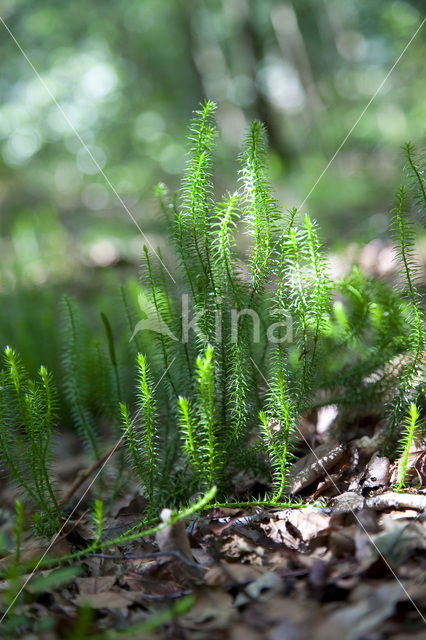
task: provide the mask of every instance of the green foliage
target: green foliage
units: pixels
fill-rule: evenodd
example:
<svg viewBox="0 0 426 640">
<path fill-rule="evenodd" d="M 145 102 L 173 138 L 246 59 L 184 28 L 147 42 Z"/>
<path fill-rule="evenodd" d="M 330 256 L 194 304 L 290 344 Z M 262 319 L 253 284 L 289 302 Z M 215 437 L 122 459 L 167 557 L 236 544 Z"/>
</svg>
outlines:
<svg viewBox="0 0 426 640">
<path fill-rule="evenodd" d="M 144 246 L 141 284 L 131 281 L 120 290 L 126 335 L 119 333 L 115 316 L 101 312 L 105 340 L 94 339 L 74 300 L 64 297 L 64 390 L 75 425 L 91 455 L 100 457 L 99 417 L 107 420 L 113 434 L 122 434 L 131 469 L 142 484 L 147 501 L 146 519 L 151 522 L 166 503 L 178 509 L 194 495 L 216 486 L 221 504 L 233 504 L 232 477 L 242 470 L 269 474 L 271 491 L 236 504 L 283 504 L 301 416 L 323 405 L 361 406 L 389 413 L 388 444 L 395 444 L 403 416 L 424 390 L 425 332 L 422 302 L 413 255 L 413 230 L 406 189 L 399 190 L 393 226 L 402 279 L 400 289 L 365 276 L 356 268 L 341 281 L 333 282 L 329 276 L 324 247 L 316 223 L 294 209 L 281 216 L 266 177 L 265 128 L 257 121 L 250 126 L 241 156 L 237 189 L 215 203 L 213 173 L 215 104 L 207 102 L 195 113 L 190 129 L 190 151 L 180 194 L 170 198 L 164 185 L 157 186 L 157 194 L 176 252 L 176 262 L 166 267 L 158 250 L 154 258 Z M 34 461 L 40 448 L 33 435 L 56 419 L 52 380 L 42 367 L 38 386 L 28 379 L 15 353 L 7 351 L 8 365 L 2 375 L 3 418 L 1 435 L 3 455 L 13 475 L 45 513 L 48 506 L 59 517 L 48 473 L 49 442 L 42 449 L 45 461 L 39 468 Z M 24 444 L 18 437 L 22 429 L 32 443 L 31 473 L 18 468 L 10 451 L 12 433 L 16 449 Z M 418 192 L 422 192 L 423 175 L 411 146 L 406 147 L 408 165 Z M 101 544 L 103 503 L 95 502 L 96 545 Z M 123 366 L 124 359 L 136 362 L 136 395 L 128 391 L 130 366 Z M 240 229 L 245 228 L 250 244 L 246 256 L 242 256 Z M 122 458 L 114 491 L 126 477 Z M 177 281 L 171 287 L 168 274 L 171 269 Z"/>
<path fill-rule="evenodd" d="M 242 196 L 244 200 L 244 213 L 243 218 L 250 227 L 250 233 L 253 238 L 253 246 L 250 257 L 251 279 L 251 286 L 254 292 L 261 288 L 264 281 L 267 276 L 275 228 L 274 223 L 277 217 L 277 203 L 271 196 L 271 189 L 265 177 L 265 157 L 266 153 L 265 140 L 265 130 L 263 125 L 256 120 L 251 126 L 245 143 L 245 147 L 242 156 L 242 167 L 240 173 L 240 180 L 242 187 Z"/>
<path fill-rule="evenodd" d="M 58 526 L 60 513 L 50 467 L 52 458 L 51 443 L 52 432 L 57 420 L 56 409 L 56 391 L 50 374 L 43 365 L 39 368 L 38 377 L 34 380 L 29 377 L 19 357 L 11 347 L 5 347 L 3 367 L 0 373 L 0 449 L 1 457 L 11 478 L 24 490 L 31 501 L 39 510 L 36 516 L 36 526 L 40 533 L 52 533 Z"/>
<path fill-rule="evenodd" d="M 152 359 L 159 381 L 155 394 L 162 397 L 163 416 L 168 426 L 162 437 L 174 452 L 178 445 L 188 462 L 182 470 L 179 465 L 180 456 L 170 456 L 167 472 L 170 494 L 177 495 L 178 485 L 201 489 L 217 483 L 220 495 L 227 496 L 229 474 L 246 467 L 270 469 L 273 491 L 270 501 L 280 500 L 285 492 L 286 476 L 300 416 L 313 407 L 332 402 L 344 405 L 369 404 L 376 407 L 393 397 L 413 394 L 423 363 L 423 320 L 413 282 L 415 269 L 412 263 L 406 216 L 399 215 L 399 250 L 406 278 L 412 278 L 407 298 L 384 283 L 366 278 L 356 269 L 341 282 L 331 282 L 317 225 L 307 216 L 300 222 L 297 210 L 290 211 L 287 218 L 281 218 L 265 175 L 265 143 L 263 127 L 255 121 L 249 130 L 241 158 L 238 190 L 224 197 L 217 205 L 213 200 L 212 159 L 215 134 L 213 119 L 214 105 L 208 101 L 195 115 L 190 130 L 191 147 L 180 198 L 170 198 L 164 185 L 158 185 L 157 194 L 173 240 L 181 268 L 180 286 L 169 292 L 162 267 L 155 264 L 145 246 L 146 281 L 154 313 L 179 341 L 162 332 L 155 338 L 158 348 Z M 182 292 L 189 300 L 198 320 L 187 331 L 176 319 Z M 237 239 L 239 223 L 245 224 L 251 241 L 248 258 L 248 273 L 241 267 Z M 176 414 L 181 442 L 176 442 Z M 187 321 L 187 306 L 181 313 Z"/>
<path fill-rule="evenodd" d="M 100 438 L 97 425 L 100 415 L 107 415 L 114 434 L 119 435 L 121 418 L 118 404 L 125 399 L 122 377 L 122 371 L 109 318 L 104 311 L 100 313 L 105 333 L 105 341 L 94 338 L 76 302 L 67 296 L 63 297 L 63 343 L 64 344 L 62 362 L 64 395 L 66 399 L 66 407 L 72 415 L 73 423 L 87 448 L 96 459 L 100 454 Z"/>
<path fill-rule="evenodd" d="M 184 439 L 184 449 L 196 474 L 200 478 L 202 486 L 209 487 L 220 483 L 220 478 L 224 457 L 219 438 L 216 394 L 215 390 L 214 361 L 214 352 L 212 347 L 208 344 L 204 357 L 199 356 L 196 361 L 196 375 L 199 385 L 195 402 L 195 411 L 193 412 L 187 399 L 182 397 L 178 399 L 180 414 L 180 426 L 182 435 Z"/>
<path fill-rule="evenodd" d="M 93 521 L 95 526 L 96 536 L 96 541 L 99 541 L 101 539 L 102 535 L 104 520 L 104 504 L 102 500 L 96 499 L 94 503 L 93 517 Z"/>
<path fill-rule="evenodd" d="M 90 387 L 87 383 L 87 372 L 89 368 L 89 354 L 86 333 L 79 311 L 75 303 L 69 297 L 65 296 L 64 301 L 65 314 L 64 333 L 64 348 L 63 363 L 65 392 L 72 412 L 74 423 L 82 439 L 92 452 L 95 457 L 99 457 L 99 438 L 93 414 L 90 407 L 90 398 L 89 393 Z"/>
<path fill-rule="evenodd" d="M 18 565 L 20 561 L 22 536 L 24 525 L 24 508 L 23 503 L 19 500 L 15 500 L 16 524 L 14 530 L 16 541 L 16 562 Z"/>
<path fill-rule="evenodd" d="M 407 469 L 409 455 L 415 436 L 420 434 L 420 413 L 418 407 L 412 403 L 409 407 L 408 414 L 405 420 L 399 446 L 398 474 L 399 480 L 395 490 L 401 491 L 405 484 Z"/>
<path fill-rule="evenodd" d="M 90 146 L 91 138 L 82 134 L 90 127 L 100 148 L 108 151 L 108 176 L 121 195 L 140 200 L 143 211 L 149 209 L 147 187 L 166 175 L 173 183 L 183 164 L 181 124 L 206 87 L 212 99 L 220 99 L 226 82 L 226 101 L 220 115 L 224 132 L 222 159 L 216 171 L 218 185 L 227 184 L 238 129 L 255 114 L 266 122 L 270 135 L 272 180 L 288 193 L 306 194 L 348 130 L 348 117 L 353 123 L 365 107 L 367 87 L 377 82 L 375 73 L 384 77 L 422 20 L 422 3 L 416 0 L 394 3 L 351 0 L 330 5 L 331 19 L 327 19 L 329 6 L 316 2 L 291 2 L 283 8 L 274 0 L 245 3 L 244 11 L 230 11 L 219 1 L 197 3 L 195 12 L 190 2 L 122 0 L 103 13 L 95 0 L 37 4 L 29 0 L 19 0 L 7 24 L 29 54 L 37 53 L 36 67 L 61 104 L 73 104 L 73 122 Z M 8 246 L 8 230 L 24 217 L 31 235 L 22 251 L 16 251 L 33 281 L 58 279 L 58 273 L 75 273 L 75 261 L 82 257 L 81 238 L 109 238 L 114 241 L 127 235 L 136 238 L 136 232 L 99 174 L 85 173 L 87 162 L 82 164 L 80 146 L 12 40 L 5 31 L 0 46 L 4 67 L 4 83 L 0 85 L 0 120 L 6 123 L 2 129 L 2 229 Z M 333 163 L 309 198 L 312 210 L 321 211 L 322 229 L 328 239 L 347 239 L 354 227 L 367 228 L 371 212 L 380 211 L 389 195 L 387 186 L 398 179 L 398 149 L 403 134 L 413 139 L 424 126 L 423 50 L 420 33 L 410 46 L 410 55 L 392 71 L 393 84 L 404 89 L 378 96 L 377 106 L 367 110 L 359 128 L 339 155 L 342 164 Z M 362 47 L 350 47 L 346 36 L 349 29 L 360 43 L 382 43 L 368 48 L 368 67 Z M 142 227 L 149 236 L 160 233 L 159 219 L 146 215 Z M 282 89 L 286 64 L 291 66 L 291 95 Z M 33 131 L 30 144 L 20 147 L 15 133 Z M 102 90 L 96 91 L 91 81 L 101 69 L 103 73 Z M 364 160 L 379 147 L 384 151 L 375 157 L 374 169 Z M 26 353 L 13 334 L 9 334 L 6 341 Z M 59 230 L 49 221 L 56 215 L 60 222 Z M 141 39 L 149 55 L 140 55 Z M 325 96 L 325 86 L 327 108 L 318 108 Z M 288 34 L 282 40 L 283 20 Z M 49 363 L 44 355 L 36 361 Z M 22 91 L 27 109 L 22 109 Z M 56 77 L 67 78 L 57 85 Z"/>
<path fill-rule="evenodd" d="M 107 371 L 109 374 L 109 384 L 108 395 L 110 398 L 109 408 L 111 413 L 117 410 L 119 400 L 122 399 L 122 388 L 121 373 L 119 364 L 111 325 L 108 316 L 103 312 L 101 312 L 101 316 L 104 326 L 107 340 L 109 357 L 109 363 L 106 367 Z"/>
<path fill-rule="evenodd" d="M 408 332 L 405 338 L 406 353 L 399 372 L 399 383 L 391 405 L 391 424 L 390 437 L 394 432 L 395 428 L 410 402 L 416 402 L 424 389 L 425 346 L 426 334 L 425 319 L 422 299 L 417 284 L 419 273 L 414 257 L 414 225 L 408 215 L 408 197 L 405 188 L 401 187 L 397 195 L 397 206 L 394 210 L 393 227 L 395 241 L 397 246 L 400 265 L 400 270 L 403 282 L 401 288 L 405 299 L 404 303 L 406 320 L 408 327 Z M 410 154 L 410 148 L 407 144 L 407 153 Z"/>
<path fill-rule="evenodd" d="M 160 457 L 159 450 L 159 435 L 157 419 L 156 405 L 152 390 L 152 383 L 148 366 L 145 357 L 139 353 L 137 358 L 138 370 L 138 411 L 135 418 L 131 421 L 126 405 L 122 404 L 121 409 L 124 430 L 129 450 L 130 461 L 134 470 L 144 484 L 147 492 L 148 502 L 148 516 L 152 513 L 155 503 L 156 495 L 156 488 L 155 477 L 158 471 Z"/>
<path fill-rule="evenodd" d="M 411 180 L 412 188 L 416 202 L 418 203 L 423 215 L 423 220 L 426 225 L 426 189 L 425 166 L 424 157 L 418 156 L 414 147 L 409 141 L 403 147 L 406 156 L 407 164 L 407 171 L 408 175 Z"/>
</svg>

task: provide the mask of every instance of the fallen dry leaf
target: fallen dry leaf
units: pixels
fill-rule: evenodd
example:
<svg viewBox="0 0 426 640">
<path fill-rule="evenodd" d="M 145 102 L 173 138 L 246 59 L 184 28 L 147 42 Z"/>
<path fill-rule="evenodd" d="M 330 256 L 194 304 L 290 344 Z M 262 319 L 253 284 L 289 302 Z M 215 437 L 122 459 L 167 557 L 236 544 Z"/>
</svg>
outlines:
<svg viewBox="0 0 426 640">
<path fill-rule="evenodd" d="M 228 627 L 237 616 L 237 612 L 234 605 L 232 596 L 226 592 L 213 588 L 208 590 L 204 590 L 198 594 L 196 602 L 191 611 L 181 618 L 180 623 L 185 629 L 193 629 L 199 632 L 211 632 L 215 630 L 224 629 Z"/>
<path fill-rule="evenodd" d="M 75 582 L 78 588 L 80 595 L 87 594 L 94 594 L 109 591 L 116 581 L 116 576 L 103 576 L 101 577 L 84 577 L 76 578 Z"/>
<path fill-rule="evenodd" d="M 415 461 L 415 469 L 418 476 L 421 488 L 426 488 L 426 450 L 424 450 Z"/>
<path fill-rule="evenodd" d="M 261 523 L 260 527 L 265 531 L 266 535 L 279 544 L 283 544 L 292 549 L 298 549 L 302 543 L 307 547 L 319 534 L 327 529 L 330 523 L 330 516 L 324 513 L 320 509 L 313 507 L 308 507 L 305 509 L 288 509 L 271 514 L 270 518 L 268 523 Z"/>
<path fill-rule="evenodd" d="M 386 558 L 387 561 L 394 567 L 401 567 L 416 550 L 426 550 L 426 540 L 425 531 L 421 524 L 415 521 L 411 521 L 405 524 L 397 523 L 393 520 L 385 520 L 385 531 L 374 536 L 373 539 L 376 551 Z"/>
<path fill-rule="evenodd" d="M 311 452 L 299 460 L 290 468 L 289 475 L 290 479 L 289 481 L 288 490 L 291 495 L 295 495 L 314 482 L 322 477 L 336 465 L 342 461 L 345 455 L 345 448 L 341 445 L 332 445 L 325 443 L 316 448 Z"/>
<path fill-rule="evenodd" d="M 205 582 L 210 585 L 241 584 L 255 580 L 267 571 L 266 567 L 250 564 L 241 564 L 222 561 L 220 563 L 210 568 L 205 574 Z"/>
<path fill-rule="evenodd" d="M 267 572 L 260 576 L 243 589 L 245 590 L 237 596 L 235 603 L 236 606 L 242 606 L 251 601 L 263 601 L 274 595 L 275 595 L 281 592 L 283 588 L 283 583 L 281 578 L 275 573 L 271 572 Z"/>
<path fill-rule="evenodd" d="M 156 537 L 157 543 L 160 551 L 176 551 L 190 561 L 194 561 L 191 551 L 188 535 L 187 535 L 185 523 L 181 520 L 176 523 L 168 526 L 157 532 Z M 161 513 L 161 518 L 163 522 L 168 522 L 172 514 L 171 509 L 163 509 Z"/>
<path fill-rule="evenodd" d="M 109 590 L 92 593 L 84 593 L 76 597 L 74 601 L 77 606 L 88 606 L 94 609 L 118 609 L 125 608 L 131 605 L 144 595 L 144 592 L 128 591 L 123 590 L 117 591 Z"/>
<path fill-rule="evenodd" d="M 374 454 L 367 466 L 366 476 L 363 485 L 364 489 L 371 489 L 380 487 L 386 485 L 388 481 L 390 472 L 390 463 L 388 457 L 381 457 L 376 454 Z"/>
<path fill-rule="evenodd" d="M 331 620 L 341 627 L 343 637 L 347 640 L 360 640 L 366 637 L 367 633 L 375 629 L 385 620 L 393 614 L 396 605 L 402 594 L 402 587 L 396 582 L 375 586 L 360 585 L 354 589 L 351 598 L 352 603 L 340 609 L 331 615 Z"/>
<path fill-rule="evenodd" d="M 169 525 L 170 510 L 161 514 L 166 527 L 159 533 L 111 550 L 111 558 L 87 556 L 81 564 L 84 574 L 41 591 L 26 588 L 14 611 L 28 626 L 43 625 L 45 620 L 54 620 L 54 626 L 44 634 L 43 640 L 57 640 L 70 635 L 81 618 L 83 605 L 93 610 L 89 633 L 96 637 L 111 629 L 123 629 L 166 613 L 186 595 L 194 596 L 195 604 L 191 611 L 163 624 L 141 637 L 153 640 L 282 640 L 380 640 L 384 638 L 415 638 L 423 622 L 408 596 L 397 591 L 389 566 L 404 586 L 417 607 L 421 607 L 426 597 L 424 581 L 426 522 L 421 513 L 426 505 L 426 492 L 412 490 L 400 493 L 391 489 L 388 459 L 378 454 L 380 437 L 352 439 L 344 446 L 327 444 L 316 449 L 324 466 L 306 456 L 294 467 L 293 488 L 304 492 L 306 502 L 311 504 L 322 491 L 321 508 L 312 504 L 299 508 L 216 508 L 204 513 L 187 528 L 184 522 Z M 108 513 L 104 533 L 106 539 L 141 519 L 146 502 L 132 490 L 114 504 L 112 511 Z M 65 544 L 60 554 L 84 547 L 93 539 L 93 519 L 83 509 L 57 545 Z M 37 557 L 47 547 L 37 539 L 25 538 L 24 547 Z M 0 603 L 3 610 L 10 599 L 10 582 L 4 579 L 0 584 Z M 14 539 L 9 517 L 0 522 L 0 538 Z M 422 479 L 425 455 L 422 451 L 413 467 Z M 235 478 L 242 485 L 235 487 L 236 494 L 247 489 L 248 477 L 241 475 Z M 159 551 L 178 555 L 146 557 Z M 2 566 L 11 564 L 14 555 L 9 555 Z M 330 483 L 327 473 L 336 481 L 337 488 Z M 42 570 L 37 577 L 47 585 Z M 33 639 L 23 633 L 22 640 Z"/>
</svg>

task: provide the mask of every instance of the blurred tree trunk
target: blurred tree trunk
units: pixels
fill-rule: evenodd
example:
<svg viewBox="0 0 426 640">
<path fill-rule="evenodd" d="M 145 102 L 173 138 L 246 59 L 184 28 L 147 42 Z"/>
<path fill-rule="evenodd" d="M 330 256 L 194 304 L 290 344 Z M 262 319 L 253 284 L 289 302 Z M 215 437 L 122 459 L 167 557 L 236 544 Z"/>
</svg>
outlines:
<svg viewBox="0 0 426 640">
<path fill-rule="evenodd" d="M 186 45 L 185 57 L 188 61 L 190 68 L 186 70 L 187 77 L 190 78 L 193 86 L 192 91 L 187 98 L 191 101 L 190 110 L 194 109 L 197 105 L 193 104 L 194 95 L 197 96 L 197 103 L 199 103 L 206 97 L 202 78 L 199 67 L 197 63 L 195 55 L 196 49 L 192 18 L 194 7 L 192 2 L 188 0 L 178 0 L 178 9 L 179 21 Z"/>
<path fill-rule="evenodd" d="M 270 103 L 259 89 L 256 76 L 258 71 L 257 67 L 258 63 L 266 57 L 267 52 L 265 48 L 268 40 L 262 32 L 256 17 L 252 2 L 247 2 L 247 13 L 243 14 L 242 25 L 242 35 L 247 53 L 251 62 L 251 76 L 253 83 L 256 88 L 256 97 L 254 106 L 257 116 L 265 125 L 269 140 L 270 147 L 278 153 L 284 160 L 286 164 L 290 164 L 293 157 L 293 153 L 291 147 L 286 141 L 286 136 L 280 135 L 279 131 L 285 129 L 281 122 L 279 127 L 276 126 L 276 115 L 273 110 Z"/>
</svg>

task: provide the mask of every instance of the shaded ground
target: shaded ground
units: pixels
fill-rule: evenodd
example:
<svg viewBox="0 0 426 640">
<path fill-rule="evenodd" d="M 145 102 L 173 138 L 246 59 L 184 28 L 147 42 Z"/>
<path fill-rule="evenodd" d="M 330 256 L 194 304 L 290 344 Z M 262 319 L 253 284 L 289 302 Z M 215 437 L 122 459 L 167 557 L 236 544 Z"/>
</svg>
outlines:
<svg viewBox="0 0 426 640">
<path fill-rule="evenodd" d="M 397 494 L 392 488 L 398 469 L 377 453 L 381 430 L 380 423 L 371 437 L 367 435 L 343 444 L 323 443 L 302 457 L 292 470 L 290 492 L 302 497 L 305 508 L 215 508 L 197 515 L 191 522 L 181 522 L 148 538 L 92 556 L 64 569 L 43 571 L 29 582 L 0 629 L 0 637 L 43 638 L 140 638 L 260 640 L 302 640 L 306 638 L 337 640 L 421 639 L 426 637 L 426 517 L 426 489 L 414 488 Z M 92 519 L 84 500 L 48 554 L 60 556 L 87 545 L 94 537 Z M 113 537 L 137 523 L 144 514 L 144 499 L 134 491 L 116 501 L 105 524 L 104 537 Z M 422 442 L 410 454 L 409 478 L 414 486 L 425 486 L 425 450 Z M 2 513 L 1 531 L 5 540 L 12 540 L 11 491 L 4 487 L 5 508 Z M 41 553 L 47 543 L 29 537 L 25 540 L 22 561 Z M 0 604 L 4 611 L 14 594 L 10 581 L 0 581 Z M 63 486 L 82 464 L 78 455 L 62 467 Z M 260 479 L 237 477 L 236 491 L 248 492 Z M 9 561 L 4 552 L 3 568 Z M 306 427 L 309 442 L 309 423 Z"/>
</svg>

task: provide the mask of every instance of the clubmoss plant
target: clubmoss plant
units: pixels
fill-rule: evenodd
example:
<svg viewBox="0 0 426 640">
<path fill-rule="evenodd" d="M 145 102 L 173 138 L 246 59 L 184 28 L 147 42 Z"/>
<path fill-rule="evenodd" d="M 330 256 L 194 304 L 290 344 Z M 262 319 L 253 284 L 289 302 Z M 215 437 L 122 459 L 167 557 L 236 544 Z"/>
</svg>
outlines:
<svg viewBox="0 0 426 640">
<path fill-rule="evenodd" d="M 414 258 L 414 225 L 408 214 L 408 197 L 405 187 L 400 187 L 397 196 L 397 206 L 394 210 L 393 228 L 400 266 L 400 271 L 403 283 L 401 289 L 406 320 L 409 329 L 405 339 L 406 354 L 399 370 L 399 383 L 391 403 L 391 426 L 389 435 L 392 439 L 396 427 L 410 404 L 410 409 L 417 400 L 424 385 L 426 332 L 423 302 L 418 285 L 420 273 Z M 406 152 L 410 155 L 410 146 Z"/>
<path fill-rule="evenodd" d="M 413 251 L 415 220 L 411 218 L 411 201 L 424 210 L 424 173 L 421 159 L 410 144 L 405 147 L 410 186 L 400 189 L 393 217 L 393 230 L 402 279 L 399 290 L 380 280 L 366 277 L 356 268 L 342 280 L 331 281 L 321 235 L 315 222 L 295 209 L 281 214 L 266 175 L 266 144 L 263 124 L 255 122 L 250 126 L 243 147 L 235 188 L 216 202 L 214 185 L 215 105 L 207 101 L 194 115 L 189 134 L 190 150 L 180 192 L 171 196 L 163 184 L 156 190 L 175 254 L 167 257 L 168 267 L 144 246 L 141 282 L 133 280 L 121 289 L 124 333 L 102 312 L 103 333 L 94 339 L 73 300 L 65 297 L 64 389 L 73 422 L 89 452 L 99 459 L 101 451 L 99 418 L 107 419 L 112 435 L 123 435 L 131 470 L 142 485 L 148 503 L 144 523 L 154 522 L 163 506 L 173 506 L 179 515 L 194 495 L 216 492 L 221 505 L 288 504 L 285 493 L 302 415 L 327 404 L 370 407 L 388 414 L 388 446 L 391 451 L 397 442 L 404 416 L 410 406 L 419 407 L 425 388 L 425 332 L 423 302 Z M 60 517 L 50 473 L 50 432 L 57 419 L 52 377 L 41 367 L 37 382 L 30 380 L 13 350 L 7 348 L 0 390 L 1 407 L 0 442 L 2 456 L 10 473 L 37 507 L 51 530 Z M 249 471 L 268 480 L 259 495 L 236 496 L 232 480 L 241 471 Z M 92 549 L 101 549 L 103 509 L 97 501 L 95 511 L 97 538 Z M 137 383 L 128 384 L 135 370 Z M 140 528 L 126 537 L 141 535 Z M 125 476 L 123 463 L 118 474 Z M 169 279 L 172 270 L 176 283 Z"/>
<path fill-rule="evenodd" d="M 64 379 L 64 385 L 69 405 L 71 409 L 75 426 L 83 441 L 94 457 L 99 457 L 100 453 L 99 444 L 99 435 L 94 416 L 90 406 L 90 400 L 89 393 L 90 387 L 87 374 L 90 366 L 90 354 L 87 347 L 86 332 L 78 307 L 68 296 L 64 296 L 64 309 L 65 313 L 64 332 L 64 352 L 63 357 Z"/>
<path fill-rule="evenodd" d="M 20 563 L 21 551 L 22 536 L 24 528 L 24 505 L 20 500 L 16 500 L 15 505 L 16 523 L 14 527 L 14 532 L 16 540 L 16 554 L 15 559 L 17 566 Z"/>
<path fill-rule="evenodd" d="M 408 414 L 404 422 L 402 433 L 399 443 L 399 452 L 400 456 L 398 462 L 398 476 L 399 480 L 396 486 L 396 491 L 401 491 L 405 485 L 409 456 L 415 437 L 420 435 L 420 413 L 418 407 L 412 403 L 409 408 Z"/>
<path fill-rule="evenodd" d="M 51 375 L 44 366 L 40 367 L 37 378 L 31 380 L 19 357 L 11 347 L 6 347 L 4 351 L 4 367 L 0 374 L 0 450 L 2 461 L 6 463 L 6 469 L 12 479 L 38 509 L 35 518 L 37 529 L 40 533 L 54 532 L 58 527 L 60 516 L 57 494 L 52 477 L 51 468 L 52 453 L 51 444 L 52 432 L 56 424 L 56 392 Z"/>
<path fill-rule="evenodd" d="M 155 482 L 159 467 L 160 457 L 156 404 L 152 390 L 152 383 L 148 366 L 144 356 L 140 353 L 137 358 L 138 366 L 138 411 L 135 419 L 131 421 L 127 405 L 121 404 L 121 411 L 123 419 L 124 431 L 128 445 L 130 461 L 135 472 L 144 485 L 147 493 L 148 503 L 148 515 L 151 515 L 156 499 L 156 486 Z"/>
<path fill-rule="evenodd" d="M 415 200 L 418 204 L 424 222 L 426 222 L 426 184 L 424 155 L 422 156 L 418 154 L 413 144 L 408 141 L 403 147 L 406 159 L 406 171 L 410 180 L 412 193 Z"/>
<path fill-rule="evenodd" d="M 215 203 L 213 181 L 214 105 L 208 101 L 195 115 L 190 128 L 191 147 L 180 196 L 169 197 L 163 184 L 156 189 L 181 266 L 181 288 L 174 287 L 174 296 L 165 286 L 164 272 L 144 247 L 146 270 L 145 286 L 157 316 L 177 340 L 163 333 L 157 337 L 158 349 L 152 361 L 158 380 L 165 373 L 156 391 L 161 406 L 167 407 L 168 441 L 173 450 L 180 449 L 188 461 L 175 477 L 200 490 L 215 481 L 222 499 L 229 494 L 229 474 L 247 467 L 270 471 L 273 490 L 266 498 L 273 502 L 282 499 L 300 417 L 306 411 L 331 402 L 345 405 L 390 403 L 389 440 L 393 442 L 409 395 L 417 395 L 424 361 L 423 320 L 415 287 L 395 293 L 386 283 L 368 279 L 357 270 L 340 282 L 330 281 L 324 251 L 316 223 L 294 209 L 282 216 L 265 177 L 265 136 L 261 123 L 253 123 L 245 140 L 237 189 Z M 396 246 L 408 278 L 415 273 L 408 233 L 408 211 L 400 212 Z M 186 334 L 176 310 L 183 293 L 198 320 Z M 251 241 L 247 258 L 242 262 L 236 239 L 239 228 L 244 227 Z M 173 488 L 174 470 L 171 466 L 170 483 Z M 179 431 L 174 427 L 178 415 Z"/>
<path fill-rule="evenodd" d="M 93 516 L 93 520 L 95 528 L 96 535 L 95 539 L 98 543 L 101 539 L 103 531 L 104 519 L 104 504 L 102 500 L 96 499 L 94 503 Z"/>
<path fill-rule="evenodd" d="M 204 357 L 199 356 L 196 361 L 196 374 L 199 385 L 195 401 L 195 410 L 193 411 L 188 400 L 182 397 L 178 399 L 180 411 L 180 427 L 184 442 L 184 449 L 196 475 L 200 478 L 201 484 L 207 487 L 221 484 L 222 467 L 225 453 L 221 450 L 222 443 L 219 432 L 219 423 L 216 416 L 217 406 L 214 366 L 214 351 L 212 346 L 208 344 Z"/>
</svg>

